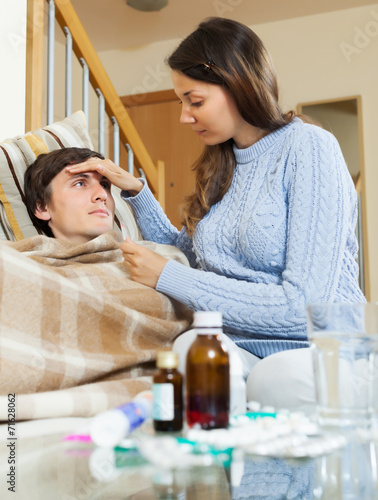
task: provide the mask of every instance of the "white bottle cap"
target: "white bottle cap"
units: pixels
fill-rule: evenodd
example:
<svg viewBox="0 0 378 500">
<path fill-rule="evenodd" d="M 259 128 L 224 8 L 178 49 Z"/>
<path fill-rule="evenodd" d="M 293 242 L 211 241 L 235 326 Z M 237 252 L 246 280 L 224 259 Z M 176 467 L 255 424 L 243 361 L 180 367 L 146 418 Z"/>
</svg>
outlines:
<svg viewBox="0 0 378 500">
<path fill-rule="evenodd" d="M 222 313 L 219 311 L 198 311 L 194 313 L 194 320 L 193 325 L 195 328 L 204 327 L 222 327 Z"/>
<path fill-rule="evenodd" d="M 97 445 L 103 447 L 112 448 L 119 444 L 124 437 L 128 434 L 129 428 L 129 421 L 122 411 L 114 409 L 99 414 L 95 416 L 92 422 L 90 433 L 93 442 Z"/>
</svg>

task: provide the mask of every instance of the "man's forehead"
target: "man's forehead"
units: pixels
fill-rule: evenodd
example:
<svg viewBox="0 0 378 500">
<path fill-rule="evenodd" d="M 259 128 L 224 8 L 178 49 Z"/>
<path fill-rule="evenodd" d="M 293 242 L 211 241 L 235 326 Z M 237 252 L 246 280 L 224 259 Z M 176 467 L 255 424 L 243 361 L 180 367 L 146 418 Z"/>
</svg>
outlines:
<svg viewBox="0 0 378 500">
<path fill-rule="evenodd" d="M 67 170 L 67 168 L 65 168 L 59 173 L 63 173 L 67 179 L 68 182 L 70 179 L 79 178 L 93 178 L 97 180 L 108 180 L 105 176 L 95 171 L 88 171 L 76 173 L 72 173 Z"/>
</svg>

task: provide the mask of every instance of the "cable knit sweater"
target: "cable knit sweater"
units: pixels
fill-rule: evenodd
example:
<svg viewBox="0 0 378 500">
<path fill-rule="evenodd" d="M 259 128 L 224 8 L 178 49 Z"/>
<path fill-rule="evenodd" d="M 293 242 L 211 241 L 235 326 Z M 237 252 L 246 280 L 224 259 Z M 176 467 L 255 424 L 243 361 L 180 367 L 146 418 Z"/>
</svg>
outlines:
<svg viewBox="0 0 378 500">
<path fill-rule="evenodd" d="M 171 260 L 167 263 L 156 285 L 158 290 L 180 301 L 193 310 L 218 310 L 223 312 L 224 331 L 240 346 L 260 357 L 282 350 L 307 346 L 306 304 L 316 302 L 361 302 L 366 301 L 358 285 L 357 245 L 355 230 L 357 215 L 356 193 L 339 146 L 333 135 L 317 126 L 306 124 L 296 118 L 293 122 L 271 133 L 246 149 L 233 148 L 237 163 L 230 188 L 221 201 L 214 205 L 197 226 L 192 240 L 183 229 L 179 232 L 169 221 L 146 184 L 138 195 L 131 197 L 126 191 L 121 194 L 132 207 L 144 239 L 177 246 L 188 256 L 191 268 Z"/>
</svg>

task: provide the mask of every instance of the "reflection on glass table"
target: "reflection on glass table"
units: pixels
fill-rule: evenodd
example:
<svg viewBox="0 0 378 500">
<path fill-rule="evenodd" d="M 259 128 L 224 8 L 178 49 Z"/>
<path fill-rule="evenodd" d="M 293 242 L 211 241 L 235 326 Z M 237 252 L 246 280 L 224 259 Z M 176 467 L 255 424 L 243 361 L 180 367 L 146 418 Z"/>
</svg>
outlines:
<svg viewBox="0 0 378 500">
<path fill-rule="evenodd" d="M 85 500 L 89 499 L 106 500 L 148 500 L 152 499 L 179 500 L 247 500 L 310 499 L 339 500 L 348 499 L 365 500 L 378 499 L 378 472 L 377 463 L 378 441 L 373 442 L 360 434 L 352 433 L 348 436 L 347 445 L 336 452 L 314 458 L 289 459 L 255 456 L 235 451 L 230 455 L 223 455 L 213 460 L 198 462 L 186 467 L 179 459 L 173 468 L 149 461 L 133 446 L 119 450 L 95 447 L 92 443 L 64 441 L 67 431 L 63 431 L 57 422 L 40 422 L 39 435 L 35 432 L 36 423 L 18 424 L 18 434 L 16 446 L 16 494 L 8 491 L 7 475 L 9 471 L 9 449 L 5 426 L 0 427 L 0 498 L 12 498 L 34 500 Z M 144 434 L 141 429 L 139 437 Z"/>
</svg>

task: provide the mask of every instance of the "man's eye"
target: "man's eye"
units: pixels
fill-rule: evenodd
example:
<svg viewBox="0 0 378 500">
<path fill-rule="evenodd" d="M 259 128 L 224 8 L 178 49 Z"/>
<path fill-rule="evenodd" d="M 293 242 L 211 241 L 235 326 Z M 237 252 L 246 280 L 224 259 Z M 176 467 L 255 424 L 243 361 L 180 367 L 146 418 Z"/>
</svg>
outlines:
<svg viewBox="0 0 378 500">
<path fill-rule="evenodd" d="M 84 181 L 80 180 L 78 181 L 76 181 L 74 185 L 75 186 L 76 186 L 80 187 L 84 185 Z"/>
<path fill-rule="evenodd" d="M 197 101 L 199 102 L 195 102 L 191 103 L 191 106 L 194 107 L 200 107 L 202 105 L 202 101 Z"/>
<path fill-rule="evenodd" d="M 103 188 L 110 191 L 111 187 L 111 184 L 107 182 L 102 182 L 101 185 Z"/>
</svg>

